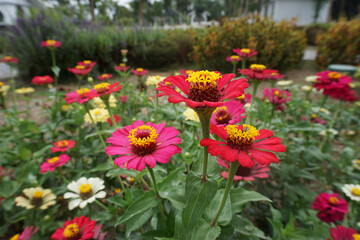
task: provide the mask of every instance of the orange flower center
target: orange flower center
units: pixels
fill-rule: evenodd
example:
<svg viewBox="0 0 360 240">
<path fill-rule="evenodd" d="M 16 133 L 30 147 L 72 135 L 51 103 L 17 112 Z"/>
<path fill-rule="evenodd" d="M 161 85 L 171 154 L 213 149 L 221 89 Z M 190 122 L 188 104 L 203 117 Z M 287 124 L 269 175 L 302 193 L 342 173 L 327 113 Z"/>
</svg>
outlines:
<svg viewBox="0 0 360 240">
<path fill-rule="evenodd" d="M 136 71 L 141 72 L 143 72 L 144 69 L 142 68 L 137 68 Z"/>
<path fill-rule="evenodd" d="M 83 63 L 87 65 L 91 64 L 93 62 L 89 60 L 84 60 Z"/>
<path fill-rule="evenodd" d="M 85 68 L 85 67 L 81 65 L 77 65 L 75 68 L 80 70 L 84 70 Z"/>
<path fill-rule="evenodd" d="M 75 239 L 76 237 L 80 232 L 80 230 L 78 224 L 74 223 L 67 225 L 65 229 L 64 228 L 63 236 L 67 239 Z"/>
<path fill-rule="evenodd" d="M 108 74 L 102 74 L 103 79 L 104 78 L 107 78 L 108 76 Z"/>
<path fill-rule="evenodd" d="M 116 194 L 118 194 L 122 191 L 121 190 L 120 188 L 116 188 L 115 191 Z"/>
<path fill-rule="evenodd" d="M 108 91 L 109 89 L 109 85 L 111 84 L 107 83 L 101 83 L 96 85 L 95 84 L 94 89 L 98 92 L 96 93 L 102 94 Z"/>
<path fill-rule="evenodd" d="M 11 60 L 13 58 L 10 56 L 5 56 L 4 59 L 7 60 Z"/>
<path fill-rule="evenodd" d="M 46 41 L 47 45 L 52 46 L 56 45 L 56 41 L 54 40 L 48 40 Z"/>
<path fill-rule="evenodd" d="M 215 119 L 218 124 L 228 124 L 231 119 L 231 117 L 226 106 L 222 106 L 224 107 L 220 107 L 216 108 L 213 114 L 215 114 Z"/>
<path fill-rule="evenodd" d="M 127 65 L 124 63 L 120 63 L 119 66 L 121 67 L 125 67 Z"/>
<path fill-rule="evenodd" d="M 227 130 L 228 137 L 227 141 L 229 145 L 233 148 L 241 149 L 243 150 L 250 146 L 255 140 L 255 137 L 259 135 L 259 131 L 254 127 L 250 125 L 244 124 L 243 125 L 243 130 L 240 129 L 238 125 L 229 125 L 225 127 L 226 132 Z"/>
<path fill-rule="evenodd" d="M 339 199 L 336 197 L 330 197 L 329 199 L 329 203 L 334 205 L 338 203 L 339 203 Z"/>
<path fill-rule="evenodd" d="M 238 60 L 240 57 L 237 55 L 232 55 L 230 58 L 233 60 Z"/>
<path fill-rule="evenodd" d="M 53 163 L 57 162 L 59 159 L 59 157 L 55 157 L 48 159 L 48 163 L 52 164 Z"/>
<path fill-rule="evenodd" d="M 220 78 L 221 78 L 220 73 L 212 72 L 205 70 L 207 71 L 199 71 L 190 73 L 186 81 L 190 82 L 190 89 L 188 97 L 190 99 L 197 102 L 208 101 L 213 102 L 217 102 L 220 97 L 220 93 L 218 89 L 217 82 Z"/>
<path fill-rule="evenodd" d="M 240 53 L 249 54 L 250 53 L 250 49 L 246 48 L 244 48 L 240 50 L 242 52 Z"/>
<path fill-rule="evenodd" d="M 328 75 L 328 77 L 332 80 L 336 80 L 341 79 L 339 78 L 343 75 L 338 72 L 330 72 Z"/>
<path fill-rule="evenodd" d="M 266 69 L 266 66 L 265 65 L 257 64 L 253 64 L 250 66 L 250 70 L 251 69 L 256 72 L 264 72 L 262 71 Z"/>
<path fill-rule="evenodd" d="M 159 134 L 157 134 L 156 129 L 150 126 L 144 125 L 133 129 L 130 131 L 128 136 L 130 143 L 132 146 L 132 151 L 136 154 L 140 156 L 144 156 L 150 154 L 154 152 L 156 148 L 156 140 Z"/>
<path fill-rule="evenodd" d="M 360 189 L 355 187 L 351 190 L 352 195 L 359 197 L 360 195 Z"/>
<path fill-rule="evenodd" d="M 78 90 L 77 91 L 78 95 L 81 96 L 82 96 L 87 93 L 91 91 L 87 88 L 82 88 Z"/>
<path fill-rule="evenodd" d="M 58 146 L 61 148 L 66 148 L 68 145 L 68 141 L 66 140 L 60 140 L 62 141 L 58 141 Z"/>
<path fill-rule="evenodd" d="M 354 234 L 352 235 L 353 239 L 354 240 L 360 240 L 360 234 Z"/>
</svg>

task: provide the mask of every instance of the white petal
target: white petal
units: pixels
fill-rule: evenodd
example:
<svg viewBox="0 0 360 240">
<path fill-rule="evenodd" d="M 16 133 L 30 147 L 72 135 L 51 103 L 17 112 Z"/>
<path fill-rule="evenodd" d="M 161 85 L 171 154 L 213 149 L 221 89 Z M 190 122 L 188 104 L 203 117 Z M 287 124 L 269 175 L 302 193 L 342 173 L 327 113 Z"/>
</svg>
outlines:
<svg viewBox="0 0 360 240">
<path fill-rule="evenodd" d="M 66 199 L 73 198 L 80 198 L 80 196 L 81 195 L 70 192 L 67 192 L 64 194 L 64 198 Z"/>
<path fill-rule="evenodd" d="M 71 201 L 70 200 L 68 207 L 69 205 L 69 210 L 71 210 L 77 207 L 80 203 L 81 199 L 76 199 Z"/>
<path fill-rule="evenodd" d="M 88 179 L 87 179 L 84 177 L 80 178 L 77 182 L 79 188 L 82 184 L 84 184 L 88 183 Z"/>
<path fill-rule="evenodd" d="M 102 191 L 98 192 L 98 193 L 94 195 L 94 197 L 99 198 L 105 198 L 106 194 L 106 192 L 105 191 Z"/>
<path fill-rule="evenodd" d="M 78 183 L 74 181 L 72 182 L 69 184 L 68 184 L 67 188 L 71 191 L 78 193 L 79 193 L 79 186 L 81 185 L 76 184 Z"/>
<path fill-rule="evenodd" d="M 79 207 L 82 209 L 87 205 L 87 200 L 81 202 L 80 203 Z"/>
</svg>

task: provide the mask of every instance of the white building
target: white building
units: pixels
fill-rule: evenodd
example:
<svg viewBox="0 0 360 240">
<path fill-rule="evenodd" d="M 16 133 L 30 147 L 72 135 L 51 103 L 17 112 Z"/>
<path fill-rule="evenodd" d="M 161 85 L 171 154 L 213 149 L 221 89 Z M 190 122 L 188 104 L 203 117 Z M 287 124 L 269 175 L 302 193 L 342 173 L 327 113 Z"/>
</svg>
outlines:
<svg viewBox="0 0 360 240">
<path fill-rule="evenodd" d="M 42 5 L 36 0 L 0 0 L 0 26 L 12 25 L 15 21 L 18 16 L 22 14 L 28 14 L 29 12 L 30 7 L 38 7 Z"/>
<path fill-rule="evenodd" d="M 297 18 L 297 25 L 305 25 L 313 23 L 323 23 L 327 22 L 330 15 L 330 1 L 323 1 L 319 10 L 317 19 L 314 19 L 316 12 L 316 2 L 318 1 L 312 0 L 269 0 L 264 2 L 261 9 L 261 16 L 269 17 L 278 22 L 282 20 L 290 20 L 295 17 Z"/>
</svg>

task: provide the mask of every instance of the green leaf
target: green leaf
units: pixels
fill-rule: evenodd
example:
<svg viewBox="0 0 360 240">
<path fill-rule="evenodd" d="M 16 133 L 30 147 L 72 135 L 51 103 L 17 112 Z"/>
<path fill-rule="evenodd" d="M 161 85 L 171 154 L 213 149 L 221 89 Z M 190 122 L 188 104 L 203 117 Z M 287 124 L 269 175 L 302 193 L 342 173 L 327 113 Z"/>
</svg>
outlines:
<svg viewBox="0 0 360 240">
<path fill-rule="evenodd" d="M 146 192 L 139 198 L 128 207 L 125 212 L 117 221 L 115 225 L 116 226 L 125 222 L 129 220 L 139 214 L 142 214 L 148 210 L 156 206 L 157 206 L 159 199 L 154 198 L 156 197 L 154 191 L 149 191 L 147 192 Z"/>
<path fill-rule="evenodd" d="M 0 185 L 0 189 L 1 189 L 0 193 L 0 197 L 7 198 L 11 197 L 14 193 L 16 193 L 18 189 L 21 186 L 15 181 L 2 181 Z"/>
<path fill-rule="evenodd" d="M 137 215 L 129 219 L 126 223 L 126 235 L 129 239 L 132 231 L 134 231 L 142 227 L 142 225 L 146 223 L 156 212 L 157 210 L 154 208 L 153 208 L 141 214 L 137 214 Z"/>
<path fill-rule="evenodd" d="M 220 205 L 224 193 L 224 189 L 219 189 L 221 190 L 218 190 L 215 196 L 206 210 L 206 215 L 209 220 L 210 220 L 214 219 L 216 215 Z M 224 207 L 218 220 L 218 224 L 224 226 L 229 224 L 232 218 L 231 203 L 229 195 L 224 206 Z"/>
<path fill-rule="evenodd" d="M 192 240 L 214 240 L 220 235 L 221 229 L 219 226 L 211 226 L 209 222 L 205 221 L 204 219 L 200 219 L 200 220 L 196 226 L 191 237 Z"/>
<path fill-rule="evenodd" d="M 230 190 L 231 208 L 233 213 L 237 213 L 242 211 L 243 205 L 249 202 L 256 201 L 265 201 L 272 202 L 270 199 L 264 196 L 259 193 L 252 191 L 248 191 L 242 188 L 236 188 Z"/>
<path fill-rule="evenodd" d="M 183 173 L 182 172 L 186 169 L 184 168 L 179 168 L 169 174 L 162 182 L 158 184 L 159 192 L 160 196 L 165 199 L 167 199 L 171 202 L 172 206 L 179 210 L 183 209 L 185 205 L 185 184 L 183 184 L 185 178 Z"/>
<path fill-rule="evenodd" d="M 31 155 L 31 151 L 25 148 L 21 148 L 19 154 L 21 159 L 23 160 L 27 160 L 29 159 Z"/>
<path fill-rule="evenodd" d="M 97 136 L 98 134 L 101 135 L 107 134 L 111 134 L 115 131 L 111 130 L 99 130 L 101 131 L 97 132 L 86 135 L 84 139 L 86 140 L 87 139 L 91 137 Z"/>
<path fill-rule="evenodd" d="M 51 69 L 55 76 L 58 77 L 59 77 L 60 72 L 60 68 L 57 66 L 52 66 Z"/>
<path fill-rule="evenodd" d="M 250 238 L 251 237 L 256 237 L 262 239 L 270 239 L 270 238 L 265 236 L 265 235 L 259 228 L 255 227 L 251 221 L 239 215 L 235 215 L 231 223 L 231 224 L 235 229 L 235 231 L 240 233 Z"/>
<path fill-rule="evenodd" d="M 129 170 L 124 168 L 120 168 L 120 167 L 118 168 L 109 170 L 106 174 L 106 176 L 112 178 L 116 177 L 120 175 L 124 175 L 128 176 L 135 177 L 139 174 L 133 170 Z"/>
<path fill-rule="evenodd" d="M 113 197 L 105 199 L 108 200 L 106 201 L 120 207 L 124 208 L 128 205 L 124 199 L 123 200 L 121 194 L 119 194 Z"/>
<path fill-rule="evenodd" d="M 186 205 L 183 211 L 182 216 L 182 221 L 185 228 L 189 230 L 189 233 L 195 227 L 197 222 L 201 217 L 209 203 L 211 202 L 216 193 L 217 189 L 217 184 L 216 180 L 210 178 L 206 181 L 203 182 L 200 176 L 193 172 L 189 172 L 186 182 L 185 196 L 186 200 Z"/>
</svg>

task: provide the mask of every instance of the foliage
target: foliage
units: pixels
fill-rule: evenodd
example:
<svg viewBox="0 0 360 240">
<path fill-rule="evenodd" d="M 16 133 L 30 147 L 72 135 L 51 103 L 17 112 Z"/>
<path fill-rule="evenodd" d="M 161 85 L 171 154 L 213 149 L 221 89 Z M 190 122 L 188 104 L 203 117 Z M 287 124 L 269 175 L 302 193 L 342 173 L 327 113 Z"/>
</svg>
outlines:
<svg viewBox="0 0 360 240">
<path fill-rule="evenodd" d="M 342 19 L 334 25 L 325 33 L 318 36 L 317 40 L 318 50 L 318 54 L 316 60 L 317 66 L 324 68 L 333 63 L 342 64 L 349 64 L 354 65 L 359 63 L 358 55 L 360 54 L 360 19 L 355 19 L 350 21 L 346 21 Z"/>
<path fill-rule="evenodd" d="M 253 16 L 249 18 L 243 18 L 233 21 L 225 20 L 221 26 L 213 26 L 208 28 L 202 33 L 196 32 L 193 34 L 194 40 L 194 57 L 196 62 L 204 69 L 228 69 L 232 66 L 223 60 L 228 56 L 233 55 L 232 49 L 239 48 L 252 48 L 260 53 L 256 56 L 249 59 L 253 63 L 260 63 L 265 65 L 269 68 L 275 68 L 282 71 L 293 68 L 302 59 L 303 51 L 306 45 L 306 39 L 303 32 L 295 30 L 295 22 L 288 22 L 284 21 L 277 23 L 269 19 L 260 19 L 260 17 Z"/>
<path fill-rule="evenodd" d="M 304 30 L 306 34 L 307 42 L 308 45 L 316 45 L 316 40 L 318 35 L 322 34 L 328 31 L 328 30 L 331 26 L 331 24 L 327 23 L 314 23 L 316 24 L 312 24 L 299 28 Z"/>
</svg>

